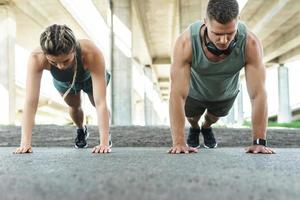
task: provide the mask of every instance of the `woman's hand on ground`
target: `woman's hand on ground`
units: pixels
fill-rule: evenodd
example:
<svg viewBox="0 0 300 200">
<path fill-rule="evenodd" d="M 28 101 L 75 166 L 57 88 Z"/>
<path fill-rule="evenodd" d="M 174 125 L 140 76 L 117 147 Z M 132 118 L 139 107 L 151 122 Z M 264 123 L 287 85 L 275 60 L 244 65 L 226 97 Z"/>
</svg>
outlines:
<svg viewBox="0 0 300 200">
<path fill-rule="evenodd" d="M 20 147 L 16 148 L 16 150 L 12 153 L 16 154 L 20 154 L 31 153 L 33 152 L 32 149 L 31 145 L 20 145 Z"/>
<path fill-rule="evenodd" d="M 111 152 L 111 148 L 109 146 L 100 144 L 100 145 L 95 146 L 92 151 L 92 153 L 101 153 L 99 154 L 105 153 L 103 154 L 107 153 L 110 153 Z"/>
</svg>

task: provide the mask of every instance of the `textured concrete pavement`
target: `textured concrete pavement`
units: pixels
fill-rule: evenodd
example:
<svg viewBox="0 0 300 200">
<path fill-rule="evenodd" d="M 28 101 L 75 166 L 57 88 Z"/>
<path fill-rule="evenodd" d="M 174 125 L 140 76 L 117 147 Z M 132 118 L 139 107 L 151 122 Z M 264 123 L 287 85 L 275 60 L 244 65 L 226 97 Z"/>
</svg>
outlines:
<svg viewBox="0 0 300 200">
<path fill-rule="evenodd" d="M 300 148 L 276 148 L 277 154 L 273 155 L 261 155 L 245 154 L 243 148 L 219 148 L 211 150 L 201 149 L 199 153 L 187 155 L 170 155 L 165 153 L 168 148 L 113 148 L 113 153 L 105 155 L 91 155 L 91 149 L 85 149 L 77 150 L 73 148 L 34 148 L 34 154 L 18 155 L 11 154 L 15 147 L 0 147 L 0 198 L 4 200 L 15 199 L 30 199 L 34 200 L 67 199 L 135 200 L 177 200 L 196 199 L 211 200 L 215 199 L 230 200 L 238 199 L 249 200 L 263 199 L 278 200 L 295 200 L 300 198 Z"/>
<path fill-rule="evenodd" d="M 168 147 L 172 144 L 170 128 L 167 126 L 112 126 L 110 130 L 112 137 L 114 147 Z M 38 125 L 33 128 L 32 144 L 33 146 L 42 147 L 73 147 L 76 131 L 75 127 L 68 125 L 64 126 L 50 125 Z M 247 128 L 213 128 L 219 147 L 243 147 L 251 144 L 252 140 L 251 129 Z M 300 129 L 268 129 L 267 139 L 270 146 L 280 148 L 280 147 L 287 148 L 293 147 L 296 148 L 300 148 Z M 0 147 L 8 147 L 20 145 L 21 129 L 19 126 L 0 126 Z M 100 143 L 99 140 L 98 128 L 95 126 L 88 126 L 90 134 L 90 137 L 88 141 L 90 148 Z M 200 140 L 202 145 L 202 137 L 201 135 Z M 188 131 L 186 128 L 186 134 Z"/>
</svg>

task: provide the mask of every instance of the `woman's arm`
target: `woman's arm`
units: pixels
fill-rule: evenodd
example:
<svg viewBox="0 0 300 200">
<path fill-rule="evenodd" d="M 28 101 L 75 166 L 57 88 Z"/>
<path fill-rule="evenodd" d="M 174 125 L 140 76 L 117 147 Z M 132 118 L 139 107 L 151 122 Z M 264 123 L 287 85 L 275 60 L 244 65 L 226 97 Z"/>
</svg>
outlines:
<svg viewBox="0 0 300 200">
<path fill-rule="evenodd" d="M 109 145 L 109 113 L 106 100 L 106 90 L 105 69 L 105 65 L 104 58 L 101 51 L 90 41 L 86 41 L 88 49 L 89 49 L 85 59 L 89 70 L 91 72 L 93 88 L 93 94 L 97 115 L 97 120 L 99 129 L 100 145 L 96 146 L 93 150 L 94 153 L 107 153 L 111 151 Z"/>
<path fill-rule="evenodd" d="M 26 94 L 24 107 L 23 111 L 22 122 L 22 131 L 21 142 L 20 147 L 16 149 L 15 153 L 32 153 L 31 144 L 32 131 L 34 124 L 34 120 L 37 108 L 39 98 L 40 86 L 41 79 L 43 70 L 42 65 L 40 60 L 42 55 L 34 53 L 35 54 L 31 54 L 27 65 L 26 89 Z"/>
</svg>

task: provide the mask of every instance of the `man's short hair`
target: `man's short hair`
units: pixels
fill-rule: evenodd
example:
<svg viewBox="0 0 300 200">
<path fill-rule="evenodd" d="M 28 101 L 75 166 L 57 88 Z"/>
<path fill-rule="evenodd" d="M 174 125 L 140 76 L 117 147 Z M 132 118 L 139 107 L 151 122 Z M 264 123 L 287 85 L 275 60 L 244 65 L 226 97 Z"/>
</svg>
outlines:
<svg viewBox="0 0 300 200">
<path fill-rule="evenodd" d="M 207 8 L 207 16 L 209 19 L 210 20 L 215 20 L 220 23 L 223 24 L 225 24 L 235 19 L 237 19 L 239 12 L 239 6 L 237 1 L 235 0 L 209 0 Z"/>
</svg>

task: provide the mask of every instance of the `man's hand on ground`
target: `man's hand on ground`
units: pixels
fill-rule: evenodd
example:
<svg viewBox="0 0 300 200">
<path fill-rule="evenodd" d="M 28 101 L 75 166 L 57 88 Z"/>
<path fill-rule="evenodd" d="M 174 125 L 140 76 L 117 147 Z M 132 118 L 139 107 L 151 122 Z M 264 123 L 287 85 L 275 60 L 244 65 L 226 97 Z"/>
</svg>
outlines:
<svg viewBox="0 0 300 200">
<path fill-rule="evenodd" d="M 268 147 L 266 147 L 262 145 L 253 145 L 251 146 L 250 146 L 246 148 L 245 149 L 246 153 L 252 153 L 256 154 L 260 153 L 263 154 L 275 154 L 276 152 L 272 149 Z"/>
<path fill-rule="evenodd" d="M 198 151 L 198 149 L 197 148 L 193 148 L 186 145 L 178 145 L 171 147 L 167 152 L 167 153 L 174 154 L 178 154 L 183 153 L 187 154 L 192 153 L 197 153 Z"/>
<path fill-rule="evenodd" d="M 31 145 L 22 145 L 16 149 L 13 153 L 15 154 L 19 154 L 32 153 L 33 152 L 32 149 Z"/>
</svg>

